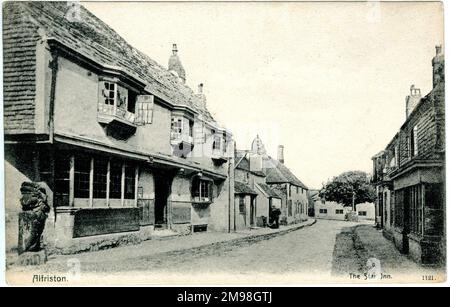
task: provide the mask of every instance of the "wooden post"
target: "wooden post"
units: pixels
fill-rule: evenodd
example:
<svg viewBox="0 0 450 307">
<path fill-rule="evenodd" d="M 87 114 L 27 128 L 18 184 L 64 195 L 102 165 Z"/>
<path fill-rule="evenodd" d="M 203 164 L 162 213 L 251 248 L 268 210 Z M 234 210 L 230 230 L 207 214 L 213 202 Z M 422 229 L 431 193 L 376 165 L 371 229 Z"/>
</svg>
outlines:
<svg viewBox="0 0 450 307">
<path fill-rule="evenodd" d="M 135 197 L 135 207 L 139 206 L 138 205 L 138 189 L 139 173 L 139 167 L 140 166 L 136 165 L 135 170 L 135 189 L 134 193 Z"/>
<path fill-rule="evenodd" d="M 121 204 L 122 208 L 124 206 L 125 188 L 125 163 L 122 163 L 122 167 L 121 182 Z"/>
<path fill-rule="evenodd" d="M 93 190 L 94 172 L 94 158 L 92 157 L 90 162 L 89 187 L 89 198 L 90 206 L 93 207 Z"/>
<path fill-rule="evenodd" d="M 110 186 L 110 159 L 108 159 L 107 168 L 106 185 L 106 204 L 109 208 L 110 204 L 109 202 Z"/>
<path fill-rule="evenodd" d="M 74 155 L 71 155 L 70 157 L 70 161 L 69 180 L 69 206 L 74 206 L 74 185 L 75 169 L 74 171 L 75 163 L 75 159 Z"/>
</svg>

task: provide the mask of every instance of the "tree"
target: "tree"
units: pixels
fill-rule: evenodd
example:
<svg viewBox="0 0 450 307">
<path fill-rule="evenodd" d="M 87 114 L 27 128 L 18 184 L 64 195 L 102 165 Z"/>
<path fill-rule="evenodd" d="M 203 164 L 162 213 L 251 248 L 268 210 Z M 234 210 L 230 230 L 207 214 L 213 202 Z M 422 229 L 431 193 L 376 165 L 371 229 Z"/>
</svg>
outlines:
<svg viewBox="0 0 450 307">
<path fill-rule="evenodd" d="M 343 204 L 346 206 L 352 206 L 354 199 L 354 204 L 369 202 L 373 202 L 376 198 L 376 194 L 374 189 L 369 182 L 367 173 L 360 171 L 347 171 L 335 177 L 330 181 L 327 182 L 319 192 L 320 197 L 328 201 L 334 201 Z"/>
</svg>

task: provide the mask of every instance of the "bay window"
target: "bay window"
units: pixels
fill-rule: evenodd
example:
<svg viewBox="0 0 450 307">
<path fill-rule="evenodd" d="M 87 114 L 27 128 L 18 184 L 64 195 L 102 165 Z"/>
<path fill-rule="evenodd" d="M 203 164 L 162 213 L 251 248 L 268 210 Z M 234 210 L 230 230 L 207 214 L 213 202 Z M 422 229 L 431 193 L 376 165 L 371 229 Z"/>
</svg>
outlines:
<svg viewBox="0 0 450 307">
<path fill-rule="evenodd" d="M 138 178 L 138 169 L 136 165 L 119 160 L 112 160 L 103 158 L 98 156 L 93 157 L 81 154 L 72 154 L 68 152 L 58 154 L 55 158 L 55 206 L 73 206 L 77 207 L 96 206 L 122 206 L 134 204 L 137 205 L 137 193 L 136 189 Z M 130 204 L 129 200 L 133 200 Z"/>
<path fill-rule="evenodd" d="M 171 121 L 171 131 L 170 138 L 171 136 L 171 141 L 178 142 L 187 142 L 192 143 L 193 135 L 193 121 L 181 116 L 172 116 Z"/>
<path fill-rule="evenodd" d="M 100 85 L 98 109 L 100 121 L 107 123 L 111 122 L 115 118 L 119 118 L 133 124 L 135 120 L 137 93 L 113 81 L 101 81 Z"/>
</svg>

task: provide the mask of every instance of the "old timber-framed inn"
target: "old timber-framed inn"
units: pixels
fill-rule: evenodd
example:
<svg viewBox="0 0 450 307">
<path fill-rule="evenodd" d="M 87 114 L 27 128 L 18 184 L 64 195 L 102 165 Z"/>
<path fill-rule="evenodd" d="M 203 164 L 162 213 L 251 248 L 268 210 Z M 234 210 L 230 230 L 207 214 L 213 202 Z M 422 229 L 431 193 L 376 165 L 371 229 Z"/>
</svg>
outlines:
<svg viewBox="0 0 450 307">
<path fill-rule="evenodd" d="M 197 94 L 185 85 L 186 75 L 174 44 L 168 70 L 131 46 L 108 26 L 81 6 L 77 16 L 68 16 L 69 6 L 64 2 L 8 2 L 3 7 L 5 169 L 6 177 L 6 203 L 7 249 L 13 249 L 17 243 L 17 214 L 19 210 L 20 186 L 23 181 L 39 182 L 46 187 L 51 209 L 44 234 L 46 248 L 57 252 L 70 253 L 106 245 L 116 245 L 125 241 L 139 241 L 158 232 L 188 233 L 208 229 L 223 231 L 233 228 L 229 203 L 234 203 L 234 175 L 233 168 L 234 144 L 229 131 L 215 121 L 207 109 L 201 85 Z"/>
<path fill-rule="evenodd" d="M 419 89 L 412 85 L 410 89 L 410 94 L 406 98 L 406 119 L 404 123 L 385 149 L 372 158 L 374 167 L 373 181 L 377 189 L 377 206 L 378 226 L 382 228 L 386 237 L 391 238 L 402 252 L 409 255 L 418 262 L 425 264 L 445 264 L 445 159 L 445 116 L 444 91 L 445 87 L 444 70 L 444 56 L 440 46 L 436 46 L 436 56 L 432 59 L 433 75 L 433 87 L 430 93 L 422 97 Z"/>
</svg>

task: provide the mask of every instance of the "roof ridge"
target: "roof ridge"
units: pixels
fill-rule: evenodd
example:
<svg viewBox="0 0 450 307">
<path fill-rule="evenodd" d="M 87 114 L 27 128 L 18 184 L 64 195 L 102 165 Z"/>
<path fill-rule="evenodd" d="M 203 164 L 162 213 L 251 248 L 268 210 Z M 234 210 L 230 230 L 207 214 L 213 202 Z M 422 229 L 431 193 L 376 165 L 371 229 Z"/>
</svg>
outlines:
<svg viewBox="0 0 450 307">
<path fill-rule="evenodd" d="M 63 44 L 68 44 L 68 47 L 79 51 L 83 50 L 100 62 L 105 61 L 107 65 L 119 66 L 132 75 L 137 75 L 146 82 L 155 95 L 176 105 L 187 105 L 204 116 L 207 121 L 223 126 L 215 120 L 209 110 L 200 101 L 191 87 L 181 82 L 165 67 L 131 44 L 111 27 L 81 4 L 80 5 L 80 15 L 87 20 L 68 26 L 69 21 L 65 16 L 70 8 L 67 2 L 34 2 L 19 2 L 20 8 L 25 10 L 31 22 L 44 31 L 46 35 L 61 39 Z"/>
</svg>

